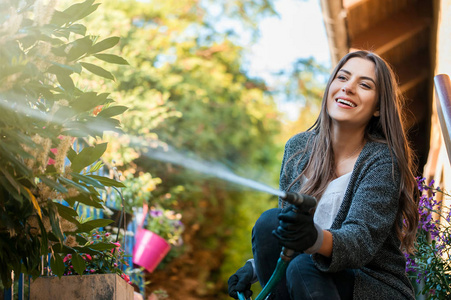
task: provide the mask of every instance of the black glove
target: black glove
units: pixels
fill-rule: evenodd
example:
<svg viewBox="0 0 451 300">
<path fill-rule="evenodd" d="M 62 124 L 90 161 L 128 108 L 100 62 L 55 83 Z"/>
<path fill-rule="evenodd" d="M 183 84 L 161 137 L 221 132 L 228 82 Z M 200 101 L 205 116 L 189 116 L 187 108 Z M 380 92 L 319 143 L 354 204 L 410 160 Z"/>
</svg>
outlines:
<svg viewBox="0 0 451 300">
<path fill-rule="evenodd" d="M 281 211 L 278 216 L 279 222 L 278 228 L 271 233 L 280 240 L 281 245 L 289 249 L 299 252 L 303 252 L 316 244 L 319 234 L 323 235 L 321 230 L 319 233 L 320 229 L 316 227 L 313 220 L 313 216 L 306 212 L 300 211 L 293 205 L 291 205 Z M 321 237 L 321 244 L 322 242 L 322 235 Z"/>
<path fill-rule="evenodd" d="M 249 260 L 244 266 L 237 270 L 237 272 L 231 276 L 228 280 L 228 291 L 229 295 L 233 298 L 238 299 L 237 292 L 241 292 L 247 300 L 253 293 L 250 289 L 251 287 L 251 282 L 253 279 L 253 274 L 254 272 L 252 264 Z"/>
</svg>

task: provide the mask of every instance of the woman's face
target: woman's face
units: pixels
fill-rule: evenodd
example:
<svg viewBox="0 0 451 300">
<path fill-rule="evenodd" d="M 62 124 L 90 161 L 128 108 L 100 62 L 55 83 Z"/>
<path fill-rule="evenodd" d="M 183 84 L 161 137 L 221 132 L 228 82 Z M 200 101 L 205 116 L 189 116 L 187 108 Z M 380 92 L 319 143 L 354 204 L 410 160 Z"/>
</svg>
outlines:
<svg viewBox="0 0 451 300">
<path fill-rule="evenodd" d="M 355 57 L 348 60 L 338 72 L 330 85 L 327 100 L 327 107 L 328 113 L 334 124 L 353 126 L 350 128 L 359 128 L 366 127 L 372 116 L 379 116 L 379 110 L 377 98 L 376 83 L 375 66 L 373 62 L 362 58 Z"/>
</svg>

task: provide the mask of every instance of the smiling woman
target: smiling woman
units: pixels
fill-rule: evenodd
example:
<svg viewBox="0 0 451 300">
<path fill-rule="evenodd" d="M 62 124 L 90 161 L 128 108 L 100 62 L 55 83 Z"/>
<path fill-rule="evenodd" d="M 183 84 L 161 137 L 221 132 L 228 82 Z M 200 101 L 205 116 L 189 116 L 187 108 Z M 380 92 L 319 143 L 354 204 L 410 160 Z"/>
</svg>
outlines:
<svg viewBox="0 0 451 300">
<path fill-rule="evenodd" d="M 264 287 L 268 283 L 280 254 L 282 246 L 295 252 L 280 282 L 273 292 L 275 299 L 363 299 L 377 293 L 380 299 L 415 299 L 413 289 L 405 271 L 406 260 L 401 250 L 412 251 L 418 222 L 417 203 L 414 197 L 415 179 L 412 173 L 413 166 L 412 153 L 408 143 L 402 122 L 398 89 L 394 74 L 385 61 L 374 53 L 365 51 L 357 51 L 348 54 L 342 58 L 330 76 L 324 95 L 320 115 L 312 128 L 291 138 L 286 144 L 280 176 L 280 191 L 297 192 L 313 196 L 318 200 L 318 206 L 310 213 L 299 213 L 297 209 L 280 198 L 279 208 L 266 211 L 260 217 L 253 228 L 252 239 L 254 258 L 229 278 L 229 294 L 235 298 L 240 291 L 247 297 L 251 295 L 250 286 L 257 279 Z"/>
</svg>

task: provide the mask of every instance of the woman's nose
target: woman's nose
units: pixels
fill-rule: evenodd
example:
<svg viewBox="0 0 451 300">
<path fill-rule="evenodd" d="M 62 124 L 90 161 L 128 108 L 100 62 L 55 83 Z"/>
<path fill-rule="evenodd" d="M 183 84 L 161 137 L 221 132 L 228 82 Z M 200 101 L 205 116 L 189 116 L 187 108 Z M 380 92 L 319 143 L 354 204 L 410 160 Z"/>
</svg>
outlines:
<svg viewBox="0 0 451 300">
<path fill-rule="evenodd" d="M 354 88 L 351 84 L 347 83 L 349 84 L 344 85 L 341 90 L 345 93 L 354 93 Z"/>
</svg>

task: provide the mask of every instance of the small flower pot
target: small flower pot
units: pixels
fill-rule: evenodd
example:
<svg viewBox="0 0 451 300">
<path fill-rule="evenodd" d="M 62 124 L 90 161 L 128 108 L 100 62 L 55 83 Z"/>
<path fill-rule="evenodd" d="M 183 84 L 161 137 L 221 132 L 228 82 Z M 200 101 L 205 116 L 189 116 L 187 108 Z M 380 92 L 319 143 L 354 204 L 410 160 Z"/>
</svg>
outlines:
<svg viewBox="0 0 451 300">
<path fill-rule="evenodd" d="M 55 276 L 45 276 L 36 278 L 31 284 L 30 289 L 30 300 L 36 300 L 61 299 L 72 299 L 95 300 L 103 299 L 120 300 L 133 300 L 134 294 L 134 288 L 117 274 L 93 274 L 80 276 L 79 275 L 63 276 L 59 278 Z"/>
<path fill-rule="evenodd" d="M 133 263 L 140 266 L 145 268 L 148 272 L 153 272 L 158 265 L 170 250 L 170 246 L 165 239 L 154 233 L 146 229 L 139 229 L 135 235 L 136 241 L 135 246 L 133 250 Z"/>
</svg>

